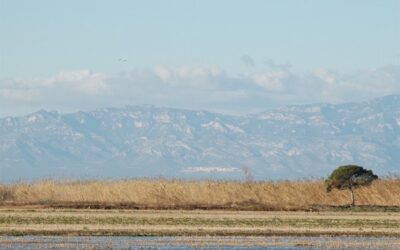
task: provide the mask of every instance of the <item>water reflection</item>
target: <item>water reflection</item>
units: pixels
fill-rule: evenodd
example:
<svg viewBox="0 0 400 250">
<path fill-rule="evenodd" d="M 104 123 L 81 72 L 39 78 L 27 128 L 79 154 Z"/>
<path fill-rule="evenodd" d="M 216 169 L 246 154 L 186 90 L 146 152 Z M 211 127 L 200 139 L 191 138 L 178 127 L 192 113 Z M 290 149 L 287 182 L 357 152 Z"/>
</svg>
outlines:
<svg viewBox="0 0 400 250">
<path fill-rule="evenodd" d="M 400 239 L 392 237 L 329 237 L 325 236 L 321 237 L 102 237 L 79 237 L 57 236 L 26 236 L 16 237 L 4 236 L 0 238 L 0 249 L 94 249 L 272 249 L 276 250 L 299 249 L 396 249 L 400 249 Z"/>
</svg>

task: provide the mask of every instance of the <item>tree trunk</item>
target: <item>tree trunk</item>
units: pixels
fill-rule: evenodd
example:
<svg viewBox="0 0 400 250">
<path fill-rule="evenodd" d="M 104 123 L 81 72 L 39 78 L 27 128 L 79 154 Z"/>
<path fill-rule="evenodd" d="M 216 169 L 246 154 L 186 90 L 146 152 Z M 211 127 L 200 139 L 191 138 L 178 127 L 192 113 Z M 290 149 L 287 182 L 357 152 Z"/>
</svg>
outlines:
<svg viewBox="0 0 400 250">
<path fill-rule="evenodd" d="M 351 185 L 350 188 L 352 202 L 351 205 L 353 208 L 355 205 L 355 199 L 353 189 Z"/>
</svg>

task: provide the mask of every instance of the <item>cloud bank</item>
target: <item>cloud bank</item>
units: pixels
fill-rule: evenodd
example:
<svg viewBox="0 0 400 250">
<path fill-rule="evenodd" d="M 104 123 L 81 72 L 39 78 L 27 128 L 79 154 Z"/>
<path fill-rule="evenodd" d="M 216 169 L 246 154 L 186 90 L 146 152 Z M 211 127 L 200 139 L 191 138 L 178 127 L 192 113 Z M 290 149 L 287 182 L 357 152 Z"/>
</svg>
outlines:
<svg viewBox="0 0 400 250">
<path fill-rule="evenodd" d="M 352 101 L 360 101 L 385 95 L 400 93 L 400 66 L 387 66 L 344 74 L 321 68 L 302 74 L 293 73 L 289 67 L 271 67 L 266 70 L 254 70 L 250 72 L 239 74 L 232 74 L 219 67 L 205 67 L 183 66 L 174 68 L 161 65 L 157 65 L 152 68 L 134 70 L 111 75 L 100 72 L 95 72 L 88 70 L 82 70 L 63 72 L 44 78 L 17 78 L 0 80 L 0 116 L 17 115 L 32 112 L 41 109 L 66 111 L 84 110 L 102 107 L 145 104 L 193 109 L 201 109 L 229 113 L 246 113 L 255 112 L 287 105 L 321 102 L 336 103 Z"/>
</svg>

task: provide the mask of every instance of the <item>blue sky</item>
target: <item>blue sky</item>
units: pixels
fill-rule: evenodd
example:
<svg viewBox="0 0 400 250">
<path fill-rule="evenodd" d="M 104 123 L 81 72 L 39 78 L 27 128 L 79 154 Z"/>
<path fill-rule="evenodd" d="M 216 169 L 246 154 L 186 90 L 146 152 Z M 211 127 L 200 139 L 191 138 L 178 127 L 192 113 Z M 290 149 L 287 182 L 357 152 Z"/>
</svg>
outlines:
<svg viewBox="0 0 400 250">
<path fill-rule="evenodd" d="M 382 95 L 400 93 L 400 1 L 340 1 L 277 1 L 150 1 L 69 1 L 39 0 L 35 1 L 1 0 L 0 8 L 0 115 L 23 114 L 41 108 L 66 111 L 107 106 L 147 103 L 179 107 L 207 109 L 231 113 L 251 112 L 277 106 L 313 102 L 341 102 L 351 100 L 351 93 L 356 90 L 360 91 L 359 100 Z M 314 83 L 319 79 L 324 82 Z M 163 93 L 172 96 L 167 98 Z"/>
</svg>

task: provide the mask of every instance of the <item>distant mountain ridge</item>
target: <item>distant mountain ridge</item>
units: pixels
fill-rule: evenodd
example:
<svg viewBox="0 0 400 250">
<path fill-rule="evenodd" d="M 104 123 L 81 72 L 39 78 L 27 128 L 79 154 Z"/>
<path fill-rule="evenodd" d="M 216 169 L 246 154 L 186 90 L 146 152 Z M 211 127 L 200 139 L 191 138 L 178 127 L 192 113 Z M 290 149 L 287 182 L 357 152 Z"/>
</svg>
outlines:
<svg viewBox="0 0 400 250">
<path fill-rule="evenodd" d="M 105 108 L 92 111 L 63 114 L 56 112 L 40 111 L 25 116 L 0 118 L 0 180 L 5 181 L 46 177 L 65 178 L 112 178 L 153 177 L 194 178 L 242 178 L 241 166 L 249 166 L 255 179 L 299 178 L 325 176 L 337 165 L 351 163 L 359 164 L 372 169 L 379 174 L 400 173 L 400 95 L 392 95 L 361 103 L 299 105 L 286 107 L 251 115 L 238 116 L 226 115 L 209 112 L 156 107 L 148 105 L 119 108 Z"/>
</svg>

